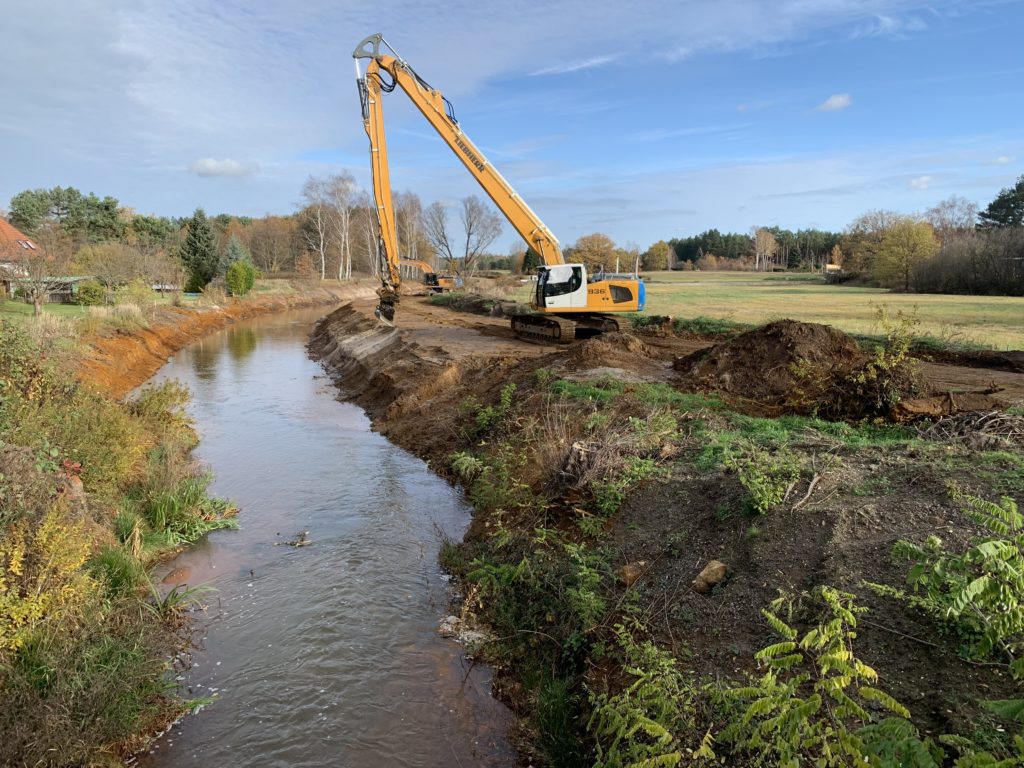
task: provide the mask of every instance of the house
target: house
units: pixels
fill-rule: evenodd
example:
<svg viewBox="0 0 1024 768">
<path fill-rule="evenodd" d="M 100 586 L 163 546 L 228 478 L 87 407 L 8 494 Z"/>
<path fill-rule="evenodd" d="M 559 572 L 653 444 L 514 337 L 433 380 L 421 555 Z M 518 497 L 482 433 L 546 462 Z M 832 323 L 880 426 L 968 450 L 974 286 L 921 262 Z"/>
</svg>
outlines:
<svg viewBox="0 0 1024 768">
<path fill-rule="evenodd" d="M 20 277 L 26 276 L 27 272 L 18 260 L 18 249 L 35 251 L 39 248 L 33 241 L 4 219 L 0 217 L 0 296 L 10 296 L 14 293 L 12 284 Z"/>
</svg>

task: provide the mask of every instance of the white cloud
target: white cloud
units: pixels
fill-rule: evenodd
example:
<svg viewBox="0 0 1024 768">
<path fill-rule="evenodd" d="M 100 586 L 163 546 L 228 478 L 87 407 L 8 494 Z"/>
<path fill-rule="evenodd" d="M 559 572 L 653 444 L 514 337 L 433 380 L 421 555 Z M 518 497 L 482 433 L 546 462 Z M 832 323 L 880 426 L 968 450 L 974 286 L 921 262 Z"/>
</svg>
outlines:
<svg viewBox="0 0 1024 768">
<path fill-rule="evenodd" d="M 995 164 L 1000 165 L 1006 165 L 1011 163 L 1014 158 L 1010 156 L 1006 155 L 1001 155 L 994 160 Z"/>
<path fill-rule="evenodd" d="M 921 32 L 928 29 L 928 25 L 922 18 L 915 16 L 909 16 L 905 18 L 879 13 L 867 22 L 855 28 L 851 36 L 855 39 L 867 37 L 885 36 L 900 40 L 907 38 L 909 33 Z"/>
<path fill-rule="evenodd" d="M 908 187 L 915 190 L 927 190 L 930 186 L 933 180 L 931 176 L 927 175 L 923 175 L 913 178 L 908 181 Z"/>
<path fill-rule="evenodd" d="M 842 110 L 848 108 L 852 105 L 852 97 L 847 93 L 832 95 L 816 107 L 815 111 L 825 112 Z"/>
<path fill-rule="evenodd" d="M 604 65 L 616 59 L 618 55 L 604 55 L 584 59 L 573 62 L 553 65 L 530 73 L 533 76 L 564 74 L 571 73 Z"/>
<path fill-rule="evenodd" d="M 205 158 L 196 161 L 188 167 L 191 172 L 202 177 L 236 177 L 245 176 L 253 173 L 254 169 L 235 160 L 229 159 L 218 160 L 211 158 Z"/>
<path fill-rule="evenodd" d="M 535 113 L 599 115 L 611 110 L 633 109 L 642 88 L 622 90 L 615 96 L 567 98 L 554 81 L 523 89 L 515 79 L 534 70 L 554 75 L 620 62 L 648 71 L 652 83 L 673 85 L 670 60 L 733 52 L 762 53 L 775 47 L 824 44 L 877 15 L 903 20 L 928 8 L 970 7 L 966 0 L 663 0 L 566 0 L 558 2 L 481 3 L 477 0 L 452 0 L 442 6 L 426 6 L 419 0 L 393 0 L 384 12 L 359 0 L 308 0 L 285 4 L 267 0 L 75 0 L 35 0 L 6 15 L 0 62 L 6 101 L 18 105 L 17 114 L 0 115 L 0 145 L 5 148 L 0 201 L 25 188 L 68 184 L 110 195 L 141 209 L 171 214 L 188 213 L 198 202 L 208 208 L 259 214 L 291 210 L 305 175 L 346 164 L 366 176 L 366 144 L 351 76 L 351 49 L 364 35 L 382 28 L 409 63 L 460 106 L 505 117 L 516 101 Z M 197 182 L 194 173 L 241 173 L 218 158 L 260 159 L 260 169 L 243 189 Z M 422 127 L 420 116 L 398 94 L 388 102 L 389 128 Z M 637 110 L 638 124 L 656 132 L 662 125 L 656 98 Z M 988 145 L 1021 157 L 1015 143 L 992 142 Z M 432 195 L 429 174 L 418 191 Z M 484 86 L 504 78 L 479 99 Z"/>
</svg>

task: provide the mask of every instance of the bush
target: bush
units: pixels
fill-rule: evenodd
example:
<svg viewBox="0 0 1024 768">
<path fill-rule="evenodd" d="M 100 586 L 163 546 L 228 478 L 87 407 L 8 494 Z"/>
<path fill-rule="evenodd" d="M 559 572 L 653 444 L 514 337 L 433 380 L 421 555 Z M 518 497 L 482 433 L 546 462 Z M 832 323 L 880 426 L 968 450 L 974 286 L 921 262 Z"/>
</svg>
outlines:
<svg viewBox="0 0 1024 768">
<path fill-rule="evenodd" d="M 76 303 L 83 306 L 100 306 L 106 304 L 107 298 L 107 292 L 105 287 L 97 280 L 86 280 L 79 284 L 76 296 Z"/>
<path fill-rule="evenodd" d="M 254 265 L 247 260 L 243 259 L 235 260 L 228 268 L 224 279 L 231 294 L 235 296 L 244 296 L 251 290 L 257 277 L 257 271 Z"/>
<path fill-rule="evenodd" d="M 823 585 L 815 595 L 823 603 L 824 617 L 800 639 L 797 630 L 778 615 L 783 608 L 792 614 L 793 602 L 782 597 L 762 614 L 783 641 L 762 648 L 754 657 L 766 671 L 747 685 L 725 690 L 725 700 L 739 704 L 743 713 L 719 733 L 719 740 L 733 745 L 736 750 L 760 756 L 756 764 L 796 766 L 805 763 L 828 768 L 858 764 L 869 765 L 864 742 L 857 730 L 872 723 L 871 709 L 886 711 L 905 721 L 910 715 L 904 706 L 876 686 L 878 674 L 854 655 L 852 642 L 856 636 L 857 616 L 866 610 L 854 603 L 853 596 Z"/>
<path fill-rule="evenodd" d="M 706 731 L 701 739 L 695 716 L 697 693 L 672 656 L 649 641 L 636 642 L 623 625 L 616 625 L 615 630 L 619 646 L 623 655 L 623 666 L 633 679 L 625 689 L 614 695 L 604 693 L 590 698 L 595 710 L 587 726 L 598 742 L 595 768 L 622 768 L 626 766 L 647 766 L 713 763 L 716 757 L 710 731 Z"/>
<path fill-rule="evenodd" d="M 155 302 L 155 293 L 146 281 L 140 279 L 136 279 L 118 288 L 115 292 L 115 304 L 120 305 L 135 305 L 145 312 L 151 310 Z"/>
</svg>

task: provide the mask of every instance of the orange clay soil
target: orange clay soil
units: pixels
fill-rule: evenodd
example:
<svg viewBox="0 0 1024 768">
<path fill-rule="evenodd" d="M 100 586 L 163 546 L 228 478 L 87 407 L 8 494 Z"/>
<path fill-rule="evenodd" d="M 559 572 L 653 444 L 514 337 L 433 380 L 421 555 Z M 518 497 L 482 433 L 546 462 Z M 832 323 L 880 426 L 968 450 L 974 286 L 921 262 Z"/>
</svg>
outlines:
<svg viewBox="0 0 1024 768">
<path fill-rule="evenodd" d="M 227 299 L 221 306 L 157 307 L 147 327 L 128 330 L 108 330 L 85 339 L 86 350 L 77 366 L 79 377 L 85 382 L 114 397 L 122 397 L 154 375 L 170 356 L 187 345 L 238 320 L 293 309 L 323 305 L 327 306 L 373 294 L 373 285 L 356 283 L 352 285 L 296 285 L 296 293 L 259 295 L 241 299 Z"/>
</svg>

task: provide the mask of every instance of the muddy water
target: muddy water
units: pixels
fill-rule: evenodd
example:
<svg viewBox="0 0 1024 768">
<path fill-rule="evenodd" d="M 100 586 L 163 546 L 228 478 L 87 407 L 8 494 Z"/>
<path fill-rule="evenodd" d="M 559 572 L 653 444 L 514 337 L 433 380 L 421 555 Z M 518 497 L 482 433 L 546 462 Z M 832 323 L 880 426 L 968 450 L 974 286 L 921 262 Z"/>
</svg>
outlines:
<svg viewBox="0 0 1024 768">
<path fill-rule="evenodd" d="M 191 411 L 202 439 L 196 455 L 216 472 L 213 491 L 239 503 L 241 531 L 218 531 L 157 574 L 166 583 L 208 584 L 217 590 L 199 621 L 200 650 L 182 681 L 194 697 L 215 697 L 215 704 L 183 721 L 157 742 L 141 764 L 152 767 L 227 766 L 504 766 L 515 763 L 503 735 L 509 720 L 507 711 L 490 697 L 487 671 L 469 664 L 456 644 L 435 634 L 449 599 L 448 586 L 435 561 L 441 536 L 461 536 L 470 512 L 454 490 L 429 472 L 423 463 L 370 431 L 368 420 L 358 408 L 335 400 L 331 385 L 303 348 L 311 324 L 325 310 L 304 310 L 240 323 L 179 352 L 156 376 L 183 380 L 195 394 Z M 288 545 L 305 538 L 309 546 Z"/>
</svg>

